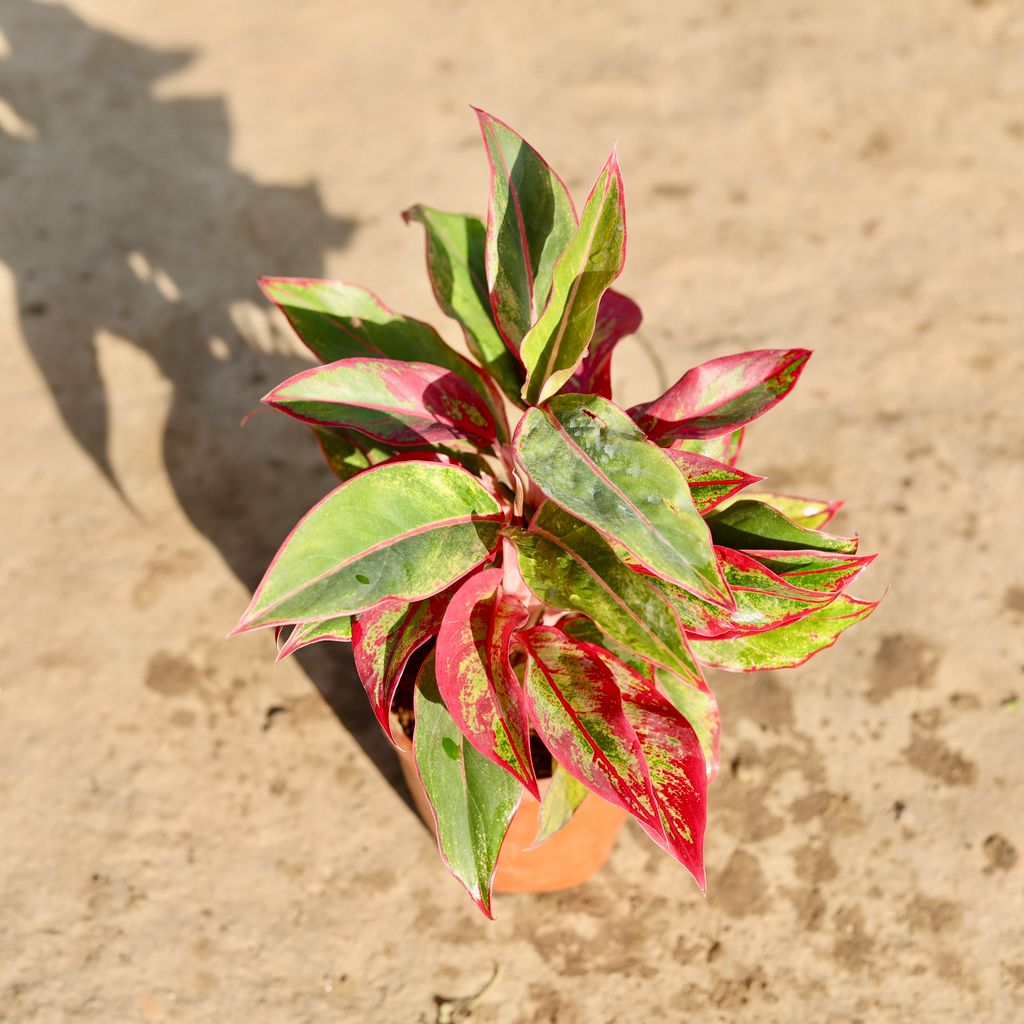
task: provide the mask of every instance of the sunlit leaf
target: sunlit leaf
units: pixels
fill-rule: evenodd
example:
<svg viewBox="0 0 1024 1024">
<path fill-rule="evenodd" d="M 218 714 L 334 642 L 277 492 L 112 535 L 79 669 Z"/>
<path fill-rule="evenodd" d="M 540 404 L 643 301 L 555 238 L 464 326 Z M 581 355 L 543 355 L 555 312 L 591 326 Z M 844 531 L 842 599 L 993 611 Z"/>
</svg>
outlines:
<svg viewBox="0 0 1024 1024">
<path fill-rule="evenodd" d="M 773 492 L 756 491 L 743 495 L 746 499 L 759 501 L 775 509 L 800 526 L 817 530 L 832 520 L 842 505 L 842 501 L 833 501 L 800 497 Z"/>
<path fill-rule="evenodd" d="M 665 449 L 666 453 L 676 464 L 687 480 L 693 502 L 698 512 L 705 514 L 739 491 L 764 478 L 749 474 L 723 463 L 699 454 L 683 450 Z"/>
<path fill-rule="evenodd" d="M 710 513 L 705 519 L 716 544 L 736 549 L 781 549 L 785 550 L 808 549 L 853 555 L 857 549 L 857 538 L 845 538 L 800 526 L 772 507 L 762 502 L 743 498 Z"/>
<path fill-rule="evenodd" d="M 876 555 L 844 555 L 810 551 L 751 550 L 746 552 L 791 584 L 812 591 L 826 593 L 837 593 L 844 589 L 874 561 Z"/>
<path fill-rule="evenodd" d="M 625 337 L 635 333 L 639 328 L 642 321 L 642 314 L 638 305 L 626 296 L 609 288 L 601 298 L 593 334 L 586 355 L 562 390 L 567 393 L 597 394 L 610 399 L 612 395 L 611 370 L 611 360 L 618 343 Z"/>
</svg>

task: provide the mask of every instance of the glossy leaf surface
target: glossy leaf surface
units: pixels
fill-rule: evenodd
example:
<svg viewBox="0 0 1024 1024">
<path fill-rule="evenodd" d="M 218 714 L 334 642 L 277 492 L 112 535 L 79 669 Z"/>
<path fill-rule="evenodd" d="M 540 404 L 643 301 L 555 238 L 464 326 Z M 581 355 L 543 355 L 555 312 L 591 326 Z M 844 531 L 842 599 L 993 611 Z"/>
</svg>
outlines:
<svg viewBox="0 0 1024 1024">
<path fill-rule="evenodd" d="M 734 468 L 737 463 L 744 439 L 746 428 L 741 427 L 734 431 L 714 438 L 700 439 L 678 439 L 665 442 L 665 447 L 671 450 L 686 451 L 705 456 Z"/>
<path fill-rule="evenodd" d="M 630 298 L 609 288 L 601 298 L 594 330 L 587 353 L 562 390 L 569 393 L 597 394 L 610 399 L 612 395 L 611 370 L 611 358 L 620 340 L 638 331 L 642 321 L 642 314 L 638 305 Z"/>
<path fill-rule="evenodd" d="M 531 848 L 538 846 L 566 826 L 590 791 L 556 761 L 554 761 L 550 783 L 543 795 L 538 816 L 538 832 Z"/>
<path fill-rule="evenodd" d="M 479 395 L 457 374 L 432 364 L 368 358 L 351 358 L 303 371 L 271 390 L 262 401 L 305 422 L 356 430 L 386 444 L 401 446 L 457 444 L 467 440 L 486 447 L 497 438 L 493 416 Z"/>
<path fill-rule="evenodd" d="M 705 519 L 716 544 L 737 549 L 774 548 L 787 550 L 808 549 L 853 554 L 857 548 L 857 538 L 845 538 L 800 526 L 769 505 L 744 498 L 711 512 Z"/>
<path fill-rule="evenodd" d="M 794 667 L 803 663 L 816 653 L 833 645 L 843 631 L 870 615 L 878 603 L 859 601 L 841 593 L 834 601 L 801 619 L 768 632 L 753 634 L 733 639 L 700 641 L 693 641 L 694 654 L 703 664 L 732 671 L 755 671 Z"/>
<path fill-rule="evenodd" d="M 518 634 L 531 656 L 524 685 L 533 726 L 556 760 L 586 787 L 657 830 L 660 826 L 649 776 L 638 739 L 623 711 L 621 696 L 611 673 L 595 654 L 596 649 L 576 642 L 555 627 L 535 627 Z"/>
<path fill-rule="evenodd" d="M 561 179 L 529 144 L 507 125 L 482 110 L 476 110 L 491 172 L 486 238 L 485 263 L 492 310 L 499 329 L 513 352 L 518 352 L 522 340 L 545 307 L 550 293 L 554 265 L 576 230 L 576 216 L 569 193 Z"/>
<path fill-rule="evenodd" d="M 491 887 L 500 848 L 522 796 L 522 785 L 503 769 L 478 753 L 462 734 L 442 701 L 434 675 L 434 660 L 432 654 L 425 662 L 418 676 L 414 704 L 416 722 L 413 743 L 417 769 L 433 813 L 440 852 L 446 864 L 484 914 L 491 918 Z"/>
<path fill-rule="evenodd" d="M 413 653 L 438 633 L 451 591 L 445 591 L 421 601 L 386 600 L 356 617 L 352 630 L 353 652 L 356 669 L 378 721 L 388 738 L 392 739 L 389 716 L 396 689 Z"/>
<path fill-rule="evenodd" d="M 666 453 L 679 468 L 687 481 L 692 499 L 697 511 L 703 515 L 749 485 L 764 478 L 752 475 L 706 456 L 683 450 L 666 449 Z"/>
<path fill-rule="evenodd" d="M 842 507 L 843 502 L 799 497 L 773 492 L 756 491 L 743 495 L 746 499 L 759 501 L 775 509 L 800 526 L 816 530 L 824 526 L 833 519 L 838 510 Z"/>
<path fill-rule="evenodd" d="M 811 352 L 803 349 L 761 350 L 714 359 L 691 369 L 674 385 L 656 400 L 630 409 L 630 414 L 651 438 L 711 438 L 731 432 L 766 412 L 784 398 L 795 384 Z"/>
<path fill-rule="evenodd" d="M 442 311 L 461 325 L 471 352 L 513 401 L 518 402 L 524 378 L 520 363 L 507 346 L 494 321 L 487 284 L 485 263 L 486 229 L 483 221 L 476 216 L 446 213 L 418 204 L 402 214 L 404 219 L 422 224 L 426 233 L 428 271 L 435 297 Z"/>
<path fill-rule="evenodd" d="M 555 265 L 549 299 L 542 314 L 521 341 L 520 354 L 528 376 L 521 397 L 530 404 L 539 404 L 555 394 L 572 375 L 581 361 L 593 336 L 600 302 L 605 291 L 621 272 L 625 257 L 626 235 L 623 186 L 616 155 L 613 151 L 587 200 L 578 228 Z"/>
<path fill-rule="evenodd" d="M 692 502 L 686 480 L 666 452 L 649 442 L 623 411 L 601 396 L 558 395 L 543 408 L 532 408 L 524 415 L 513 439 L 517 462 L 542 493 L 572 514 L 595 528 L 644 568 L 717 604 L 731 605 L 731 598 L 717 565 L 707 527 Z"/>
<path fill-rule="evenodd" d="M 774 551 L 753 550 L 746 552 L 793 585 L 812 591 L 826 593 L 838 593 L 862 573 L 864 569 L 874 561 L 876 555 L 839 555 L 814 551 Z"/>
<path fill-rule="evenodd" d="M 521 685 L 510 663 L 510 645 L 514 631 L 527 618 L 527 609 L 515 597 L 501 593 L 503 569 L 495 568 L 473 574 L 455 591 L 442 620 L 436 647 L 436 678 L 442 698 L 461 731 L 479 752 L 517 777 L 536 798 L 540 798 L 529 749 L 529 725 Z"/>
<path fill-rule="evenodd" d="M 501 514 L 497 502 L 474 478 L 460 468 L 434 463 L 409 461 L 373 467 L 339 486 L 308 512 L 285 541 L 262 580 L 234 633 L 283 623 L 319 620 L 363 611 L 388 598 L 418 600 L 435 594 L 484 561 L 497 545 Z"/>
</svg>

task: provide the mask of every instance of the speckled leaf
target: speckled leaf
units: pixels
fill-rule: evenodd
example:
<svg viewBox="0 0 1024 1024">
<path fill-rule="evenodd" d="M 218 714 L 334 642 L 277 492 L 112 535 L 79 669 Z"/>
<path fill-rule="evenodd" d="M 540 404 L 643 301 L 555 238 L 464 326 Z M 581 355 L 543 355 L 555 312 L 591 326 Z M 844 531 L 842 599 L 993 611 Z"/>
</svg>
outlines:
<svg viewBox="0 0 1024 1024">
<path fill-rule="evenodd" d="M 520 343 L 547 303 L 555 263 L 575 232 L 577 222 L 572 200 L 563 182 L 538 153 L 509 126 L 481 110 L 476 110 L 490 166 L 491 178 L 487 222 L 485 260 L 490 299 L 496 323 L 513 352 L 518 352 Z"/>
<path fill-rule="evenodd" d="M 498 544 L 501 514 L 497 502 L 470 474 L 457 467 L 434 463 L 407 461 L 373 467 L 342 484 L 313 507 L 294 528 L 273 560 L 233 634 L 289 622 L 306 622 L 361 612 L 388 598 L 418 600 L 439 592 L 485 560 Z"/>
<path fill-rule="evenodd" d="M 747 486 L 765 478 L 746 473 L 719 461 L 692 452 L 666 449 L 667 453 L 686 478 L 695 507 L 703 515 Z"/>
<path fill-rule="evenodd" d="M 623 183 L 614 150 L 587 200 L 577 230 L 556 263 L 549 300 L 542 314 L 521 342 L 520 354 L 528 376 L 521 395 L 530 404 L 539 404 L 558 392 L 574 372 L 581 361 L 594 334 L 599 304 L 605 291 L 621 272 L 625 260 L 626 234 Z"/>
<path fill-rule="evenodd" d="M 650 780 L 638 739 L 623 711 L 621 698 L 613 676 L 595 653 L 598 649 L 576 642 L 555 627 L 536 626 L 518 635 L 530 655 L 525 684 L 527 703 L 534 728 L 554 757 L 569 773 L 602 798 L 622 807 L 656 830 L 661 829 Z"/>
<path fill-rule="evenodd" d="M 607 398 L 612 398 L 611 369 L 611 358 L 619 342 L 639 329 L 642 319 L 641 309 L 633 300 L 609 288 L 601 298 L 594 330 L 587 353 L 562 390 L 567 393 L 597 394 Z"/>
<path fill-rule="evenodd" d="M 811 591 L 823 593 L 837 593 L 845 589 L 875 559 L 876 555 L 838 555 L 813 551 L 794 551 L 750 550 L 749 554 L 791 584 Z"/>
<path fill-rule="evenodd" d="M 467 382 L 488 405 L 496 422 L 500 439 L 506 440 L 507 432 L 500 395 L 480 370 L 445 343 L 435 329 L 427 323 L 395 313 L 367 289 L 334 281 L 310 279 L 264 277 L 260 282 L 265 295 L 281 309 L 300 338 L 321 362 L 330 363 L 349 358 L 366 357 L 428 363 L 449 369 Z"/>
<path fill-rule="evenodd" d="M 717 702 L 712 692 L 705 683 L 698 687 L 685 683 L 673 674 L 662 669 L 655 669 L 655 678 L 657 685 L 675 707 L 687 720 L 693 728 L 702 749 L 709 783 L 716 777 L 720 766 L 721 720 Z"/>
<path fill-rule="evenodd" d="M 808 549 L 853 555 L 857 549 L 857 539 L 841 537 L 803 527 L 793 522 L 780 512 L 765 503 L 744 498 L 712 512 L 705 518 L 716 544 L 731 548 L 746 549 Z"/>
<path fill-rule="evenodd" d="M 821 528 L 831 521 L 844 502 L 805 498 L 773 492 L 749 492 L 743 497 L 749 500 L 756 500 L 770 506 L 780 512 L 797 525 L 816 530 Z"/>
<path fill-rule="evenodd" d="M 540 798 L 529 749 L 529 726 L 521 685 L 510 663 L 510 646 L 513 633 L 527 618 L 527 608 L 513 596 L 501 592 L 504 569 L 496 568 L 473 573 L 454 593 L 441 622 L 436 648 L 436 678 L 442 698 L 461 731 L 479 752 L 514 775 L 536 798 Z"/>
<path fill-rule="evenodd" d="M 496 325 L 490 303 L 485 267 L 486 229 L 483 221 L 476 216 L 446 213 L 418 204 L 402 214 L 404 219 L 422 224 L 426 233 L 428 271 L 436 300 L 444 313 L 461 324 L 470 351 L 498 383 L 511 400 L 519 405 L 524 376 L 519 361 L 510 351 Z"/>
<path fill-rule="evenodd" d="M 804 616 L 833 599 L 833 595 L 801 589 L 783 579 L 752 557 L 740 551 L 718 547 L 716 553 L 736 602 L 736 608 L 729 612 L 665 583 L 657 584 L 669 600 L 689 638 L 720 638 L 774 629 Z"/>
<path fill-rule="evenodd" d="M 623 548 L 640 567 L 716 603 L 731 607 L 732 601 L 717 565 L 707 527 L 694 506 L 685 478 L 667 453 L 650 442 L 622 410 L 601 396 L 564 395 L 553 398 L 544 408 L 529 409 L 518 426 L 513 442 L 517 463 L 543 494 Z"/>
<path fill-rule="evenodd" d="M 599 658 L 612 675 L 621 695 L 623 710 L 639 741 L 648 770 L 660 820 L 656 828 L 641 820 L 640 825 L 664 849 L 677 859 L 692 875 L 703 892 L 705 885 L 703 845 L 706 822 L 708 773 L 699 739 L 692 725 L 658 690 L 652 681 L 637 673 L 600 648 L 591 648 L 590 653 Z"/>
<path fill-rule="evenodd" d="M 703 664 L 732 671 L 757 671 L 792 667 L 802 664 L 815 654 L 834 644 L 841 632 L 867 617 L 877 607 L 877 602 L 863 602 L 841 594 L 834 601 L 797 621 L 768 632 L 753 634 L 733 639 L 700 641 L 693 641 L 694 653 Z"/>
<path fill-rule="evenodd" d="M 495 423 L 487 406 L 476 392 L 457 374 L 433 364 L 369 358 L 351 358 L 303 371 L 282 383 L 266 395 L 262 401 L 304 422 L 353 429 L 386 444 L 401 446 L 472 443 L 488 446 L 496 439 Z"/>
<path fill-rule="evenodd" d="M 538 833 L 530 848 L 540 845 L 567 825 L 590 791 L 585 786 L 562 767 L 558 762 L 553 762 L 551 780 L 543 796 L 538 815 Z"/>
<path fill-rule="evenodd" d="M 431 653 L 418 674 L 414 704 L 416 723 L 413 742 L 417 771 L 432 810 L 440 852 L 449 869 L 465 888 L 473 901 L 487 917 L 491 917 L 491 887 L 500 848 L 522 797 L 522 785 L 502 768 L 478 753 L 462 734 L 442 701 L 434 675 L 434 657 Z"/>
<path fill-rule="evenodd" d="M 741 427 L 731 433 L 708 439 L 679 439 L 667 441 L 664 446 L 672 450 L 691 452 L 713 459 L 730 467 L 735 467 L 741 450 L 745 434 L 745 428 Z"/>
<path fill-rule="evenodd" d="M 395 692 L 412 654 L 438 633 L 446 607 L 451 595 L 450 590 L 416 602 L 386 600 L 356 617 L 352 630 L 353 652 L 356 669 L 378 720 L 386 736 L 391 740 L 389 715 Z"/>
<path fill-rule="evenodd" d="M 548 501 L 541 506 L 528 531 L 508 531 L 517 551 L 520 573 L 536 599 L 548 606 L 586 614 L 604 631 L 634 652 L 687 678 L 698 679 L 700 671 L 687 646 L 679 619 L 659 580 L 628 568 L 596 531 Z"/>
<path fill-rule="evenodd" d="M 353 621 L 351 616 L 343 616 L 335 618 L 296 625 L 286 641 L 279 649 L 277 659 L 279 661 L 300 649 L 321 641 L 352 642 Z"/>
<path fill-rule="evenodd" d="M 630 409 L 630 414 L 651 438 L 711 438 L 731 432 L 766 412 L 784 398 L 794 386 L 811 352 L 803 349 L 761 350 L 727 356 L 708 361 L 690 370 L 664 394 L 654 401 Z"/>
<path fill-rule="evenodd" d="M 374 440 L 356 431 L 346 430 L 342 428 L 312 425 L 311 428 L 330 468 L 339 479 L 344 482 L 363 470 L 393 457 L 397 450 L 391 446 Z"/>
</svg>

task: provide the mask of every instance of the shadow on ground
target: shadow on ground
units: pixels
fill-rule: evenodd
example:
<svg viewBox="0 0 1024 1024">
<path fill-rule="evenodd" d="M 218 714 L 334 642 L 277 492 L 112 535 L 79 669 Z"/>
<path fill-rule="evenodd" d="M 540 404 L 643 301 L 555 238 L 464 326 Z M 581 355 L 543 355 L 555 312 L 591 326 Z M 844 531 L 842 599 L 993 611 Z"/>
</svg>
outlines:
<svg viewBox="0 0 1024 1024">
<path fill-rule="evenodd" d="M 162 438 L 165 466 L 180 505 L 197 529 L 215 545 L 237 577 L 251 589 L 289 528 L 332 484 L 314 447 L 293 431 L 239 430 L 239 422 L 269 387 L 306 365 L 262 323 L 239 330 L 249 302 L 265 305 L 256 285 L 260 273 L 323 276 L 326 250 L 347 245 L 356 224 L 326 212 L 316 183 L 280 186 L 259 181 L 231 165 L 231 124 L 223 97 L 160 98 L 158 84 L 194 60 L 192 51 L 153 49 L 90 25 L 63 6 L 28 2 L 0 7 L 0 25 L 8 47 L 0 62 L 0 189 L 5 215 L 0 254 L 15 278 L 23 334 L 70 435 L 130 507 L 128 482 L 119 478 L 110 457 L 112 403 L 144 403 L 153 397 L 118 386 L 116 399 L 104 379 L 99 351 L 103 336 L 113 336 L 147 354 L 174 391 Z M 356 679 L 348 653 L 336 650 L 310 652 L 302 664 L 339 718 L 397 789 L 397 767 Z"/>
</svg>

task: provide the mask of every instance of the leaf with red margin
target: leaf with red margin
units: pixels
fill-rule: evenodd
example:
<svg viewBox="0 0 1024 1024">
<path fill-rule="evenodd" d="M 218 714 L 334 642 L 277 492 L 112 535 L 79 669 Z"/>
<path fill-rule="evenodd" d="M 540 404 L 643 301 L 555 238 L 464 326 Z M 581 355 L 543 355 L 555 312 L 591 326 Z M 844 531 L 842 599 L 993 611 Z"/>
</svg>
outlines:
<svg viewBox="0 0 1024 1024">
<path fill-rule="evenodd" d="M 703 515 L 744 488 L 765 478 L 749 474 L 718 461 L 693 452 L 665 449 L 666 453 L 680 469 L 687 481 L 695 508 Z"/>
<path fill-rule="evenodd" d="M 621 698 L 613 676 L 597 655 L 598 649 L 577 642 L 555 627 L 536 626 L 517 634 L 530 656 L 524 684 L 530 717 L 537 732 L 554 757 L 569 773 L 605 800 L 622 807 L 655 830 L 660 829 L 655 799 L 640 743 L 623 710 Z"/>
<path fill-rule="evenodd" d="M 600 660 L 611 673 L 622 697 L 623 710 L 639 741 L 648 770 L 661 824 L 656 829 L 641 820 L 641 827 L 664 849 L 678 860 L 692 875 L 703 892 L 706 882 L 703 861 L 703 843 L 706 824 L 708 772 L 700 742 L 692 725 L 658 690 L 651 680 L 635 672 L 599 647 L 592 647 L 589 652 Z"/>
<path fill-rule="evenodd" d="M 440 694 L 460 730 L 479 752 L 517 777 L 536 799 L 541 799 L 530 754 L 528 719 L 520 683 L 510 663 L 510 647 L 513 634 L 527 619 L 527 608 L 513 596 L 502 593 L 503 568 L 478 571 L 463 582 L 451 598 L 440 625 L 436 648 L 435 673 Z"/>
<path fill-rule="evenodd" d="M 587 353 L 562 390 L 566 393 L 597 394 L 610 399 L 612 395 L 611 372 L 611 359 L 617 345 L 625 337 L 635 333 L 641 325 L 642 313 L 639 307 L 633 300 L 609 288 L 601 298 L 594 330 Z"/>
<path fill-rule="evenodd" d="M 846 538 L 806 528 L 795 523 L 777 510 L 763 502 L 742 498 L 710 513 L 705 520 L 717 545 L 745 550 L 758 549 L 783 549 L 788 550 L 809 549 L 844 554 L 856 554 L 858 543 L 857 538 Z"/>
<path fill-rule="evenodd" d="M 507 396 L 515 403 L 521 405 L 520 393 L 524 377 L 519 361 L 509 349 L 495 323 L 488 290 L 485 265 L 486 229 L 482 220 L 476 216 L 446 213 L 418 204 L 401 214 L 407 223 L 414 221 L 423 225 L 426 234 L 428 271 L 435 297 L 443 312 L 461 325 L 470 351 L 498 383 Z"/>
<path fill-rule="evenodd" d="M 599 395 L 558 395 L 542 408 L 530 408 L 520 421 L 512 443 L 517 465 L 546 497 L 595 529 L 643 568 L 712 602 L 731 608 L 733 603 L 714 556 L 708 528 L 694 506 L 684 476 L 666 452 L 650 442 L 622 410 Z"/>
<path fill-rule="evenodd" d="M 468 473 L 459 467 L 419 461 L 405 461 L 369 468 L 336 488 L 309 511 L 284 541 L 232 635 L 284 623 L 311 622 L 365 611 L 386 599 L 421 600 L 445 589 L 488 558 L 498 546 L 502 515 L 498 502 Z"/>
<path fill-rule="evenodd" d="M 728 433 L 758 417 L 782 400 L 794 386 L 811 353 L 803 349 L 761 350 L 717 358 L 690 369 L 675 385 L 654 401 L 631 408 L 629 413 L 652 439 L 673 438 L 711 438 Z"/>
<path fill-rule="evenodd" d="M 811 529 L 819 529 L 828 524 L 843 505 L 841 500 L 831 501 L 801 497 L 772 492 L 762 492 L 758 491 L 743 495 L 746 499 L 759 501 L 777 510 L 798 525 Z"/>
<path fill-rule="evenodd" d="M 418 774 L 432 811 L 439 848 L 445 864 L 485 915 L 491 918 L 491 888 L 499 852 L 512 819 L 521 801 L 523 789 L 519 782 L 503 769 L 478 753 L 463 735 L 443 703 L 434 674 L 434 656 L 432 652 L 424 663 L 418 675 L 414 700 L 416 723 L 413 740 L 413 750 Z"/>
<path fill-rule="evenodd" d="M 621 272 L 625 260 L 626 232 L 623 184 L 614 149 L 585 204 L 578 228 L 555 265 L 549 301 L 543 312 L 521 341 L 520 355 L 528 377 L 522 391 L 523 400 L 532 405 L 540 404 L 558 392 L 575 371 L 585 354 L 594 333 L 599 304 L 605 291 Z"/>
<path fill-rule="evenodd" d="M 353 429 L 384 443 L 398 446 L 473 443 L 488 447 L 496 438 L 496 427 L 491 413 L 478 394 L 455 373 L 432 364 L 368 358 L 351 358 L 303 371 L 274 388 L 262 401 L 304 422 Z"/>
<path fill-rule="evenodd" d="M 518 353 L 522 340 L 548 302 L 555 263 L 576 231 L 577 222 L 571 196 L 561 179 L 532 147 L 508 125 L 475 107 L 491 171 L 486 236 L 485 264 L 492 308 L 497 326 L 513 353 Z"/>
<path fill-rule="evenodd" d="M 388 600 L 356 617 L 352 630 L 353 655 L 357 671 L 378 721 L 387 736 L 391 739 L 389 715 L 395 692 L 412 654 L 438 633 L 452 591 L 448 590 L 419 602 Z"/>
<path fill-rule="evenodd" d="M 859 601 L 841 593 L 827 605 L 796 621 L 773 630 L 725 640 L 693 640 L 694 653 L 703 664 L 731 671 L 745 672 L 794 667 L 802 664 L 815 654 L 833 645 L 844 630 L 861 621 L 873 612 L 879 602 Z"/>
<path fill-rule="evenodd" d="M 340 617 L 296 625 L 288 638 L 279 649 L 276 660 L 280 661 L 300 649 L 321 641 L 352 642 L 353 622 L 351 615 Z"/>
<path fill-rule="evenodd" d="M 467 382 L 488 405 L 496 422 L 500 439 L 507 440 L 508 429 L 501 397 L 486 375 L 463 356 L 448 346 L 433 327 L 424 322 L 395 313 L 368 289 L 339 282 L 313 279 L 263 277 L 259 283 L 268 299 L 280 308 L 299 337 L 322 363 L 331 363 L 343 359 L 364 357 L 428 363 L 450 370 Z"/>
<path fill-rule="evenodd" d="M 678 439 L 665 444 L 666 449 L 696 453 L 735 468 L 745 435 L 745 427 L 741 427 L 731 433 L 708 439 Z"/>
<path fill-rule="evenodd" d="M 841 555 L 811 551 L 750 550 L 746 552 L 794 586 L 818 593 L 840 593 L 876 559 L 877 555 Z"/>
<path fill-rule="evenodd" d="M 672 606 L 689 638 L 718 639 L 771 630 L 807 615 L 834 599 L 834 595 L 805 590 L 794 586 L 745 553 L 728 548 L 716 547 L 716 554 L 736 601 L 736 610 L 727 611 L 703 601 L 680 589 L 664 583 L 658 584 Z"/>
</svg>

